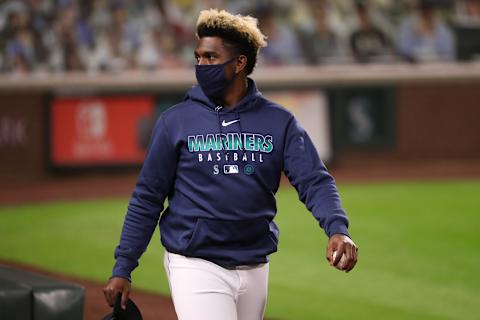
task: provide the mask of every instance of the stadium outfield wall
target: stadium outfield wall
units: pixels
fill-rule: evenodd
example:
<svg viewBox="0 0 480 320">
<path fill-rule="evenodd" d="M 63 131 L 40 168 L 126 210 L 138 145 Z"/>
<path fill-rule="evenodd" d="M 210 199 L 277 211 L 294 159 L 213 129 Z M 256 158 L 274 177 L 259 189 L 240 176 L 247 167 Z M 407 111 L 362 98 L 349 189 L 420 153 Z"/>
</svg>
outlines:
<svg viewBox="0 0 480 320">
<path fill-rule="evenodd" d="M 304 66 L 267 68 L 255 70 L 254 76 L 262 92 L 292 110 L 312 135 L 317 146 L 330 162 L 342 165 L 360 161 L 367 163 L 374 156 L 378 161 L 432 159 L 461 159 L 480 160 L 480 127 L 477 123 L 480 118 L 480 64 L 453 64 L 392 65 Z M 155 118 L 167 107 L 181 100 L 185 91 L 195 83 L 193 70 L 165 70 L 154 72 L 100 73 L 28 74 L 22 75 L 4 74 L 0 78 L 0 178 L 23 178 L 48 175 L 61 168 L 119 167 L 139 165 Z"/>
</svg>

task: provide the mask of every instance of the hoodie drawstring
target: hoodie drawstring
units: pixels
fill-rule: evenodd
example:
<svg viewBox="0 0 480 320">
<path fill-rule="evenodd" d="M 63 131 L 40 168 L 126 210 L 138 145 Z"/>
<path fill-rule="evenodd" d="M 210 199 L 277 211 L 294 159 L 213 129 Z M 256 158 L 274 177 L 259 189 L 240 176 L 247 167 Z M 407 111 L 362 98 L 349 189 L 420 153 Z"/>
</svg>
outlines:
<svg viewBox="0 0 480 320">
<path fill-rule="evenodd" d="M 217 121 L 220 134 L 220 139 L 222 147 L 223 157 L 223 159 L 226 159 L 226 155 L 225 146 L 223 140 L 223 133 L 222 124 L 220 118 L 220 112 L 223 108 L 223 106 L 219 105 L 218 104 L 215 108 L 216 114 L 217 112 Z"/>
<path fill-rule="evenodd" d="M 215 110 L 217 114 L 217 120 L 219 128 L 219 132 L 222 133 L 222 126 L 220 120 L 220 113 L 219 115 L 220 110 L 224 107 L 220 105 L 217 105 L 215 108 Z"/>
</svg>

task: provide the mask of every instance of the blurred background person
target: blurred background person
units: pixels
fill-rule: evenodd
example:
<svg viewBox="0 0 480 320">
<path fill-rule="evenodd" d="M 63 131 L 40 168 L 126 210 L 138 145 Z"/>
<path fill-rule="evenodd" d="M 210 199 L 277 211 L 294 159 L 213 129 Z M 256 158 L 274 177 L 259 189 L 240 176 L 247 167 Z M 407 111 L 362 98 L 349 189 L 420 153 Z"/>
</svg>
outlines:
<svg viewBox="0 0 480 320">
<path fill-rule="evenodd" d="M 401 57 L 408 61 L 415 62 L 446 61 L 450 61 L 455 59 L 455 40 L 451 30 L 447 24 L 438 17 L 437 12 L 437 2 L 434 0 L 420 0 L 417 6 L 417 11 L 407 17 L 401 25 L 399 29 L 397 48 Z"/>
<path fill-rule="evenodd" d="M 464 0 L 462 1 L 456 1 L 456 22 L 464 24 L 471 24 L 480 25 L 480 0 Z"/>
<path fill-rule="evenodd" d="M 392 59 L 391 43 L 384 31 L 382 30 L 374 24 L 370 16 L 368 5 L 366 1 L 357 1 L 356 6 L 356 12 L 358 20 L 358 26 L 350 35 L 349 39 L 351 51 L 356 62 L 363 63 L 385 61 Z"/>
<path fill-rule="evenodd" d="M 181 42 L 179 41 L 181 31 L 175 29 L 175 27 L 164 22 L 162 24 L 153 28 L 147 33 L 143 35 L 142 44 L 137 57 L 139 65 L 141 69 L 150 70 L 176 68 L 187 68 L 189 65 L 182 56 L 182 51 Z"/>
<path fill-rule="evenodd" d="M 306 63 L 311 64 L 330 63 L 336 61 L 341 61 L 344 56 L 344 50 L 341 49 L 341 44 L 335 31 L 332 27 L 328 15 L 331 9 L 326 1 L 319 2 L 310 0 L 305 2 L 307 6 L 305 15 L 300 18 L 304 22 L 299 25 L 297 33 L 304 57 Z"/>
<path fill-rule="evenodd" d="M 94 38 L 86 16 L 81 16 L 79 7 L 73 0 L 62 0 L 57 3 L 56 20 L 54 27 L 55 36 L 57 43 L 57 48 L 59 56 L 57 62 L 59 64 L 58 69 L 65 71 L 75 71 L 84 70 L 86 66 L 82 52 L 88 51 L 94 47 Z"/>
<path fill-rule="evenodd" d="M 261 51 L 259 58 L 259 64 L 266 65 L 299 64 L 304 63 L 302 52 L 298 39 L 292 29 L 274 13 L 271 7 L 265 5 L 258 8 L 254 15 L 258 18 L 262 32 L 268 36 L 268 46 Z"/>
<path fill-rule="evenodd" d="M 39 59 L 37 57 L 41 55 L 42 47 L 39 36 L 35 31 L 32 24 L 31 15 L 27 7 L 24 3 L 15 1 L 10 3 L 4 7 L 5 22 L 1 34 L 1 38 L 0 42 L 4 53 L 4 70 L 11 72 L 24 72 L 33 71 Z"/>
<path fill-rule="evenodd" d="M 460 61 L 480 61 L 480 0 L 466 0 L 462 1 L 457 1 L 456 6 L 456 13 L 454 19 L 454 25 L 453 25 L 456 38 L 457 58 Z"/>
<path fill-rule="evenodd" d="M 126 5 L 123 1 L 111 1 L 109 8 L 110 13 L 108 17 L 109 23 L 104 32 L 98 36 L 99 41 L 99 45 L 96 51 L 97 68 L 102 70 L 118 72 L 129 69 L 133 69 L 137 67 L 136 55 L 140 47 L 140 34 L 138 28 L 134 23 L 134 19 L 129 19 L 129 17 Z"/>
</svg>

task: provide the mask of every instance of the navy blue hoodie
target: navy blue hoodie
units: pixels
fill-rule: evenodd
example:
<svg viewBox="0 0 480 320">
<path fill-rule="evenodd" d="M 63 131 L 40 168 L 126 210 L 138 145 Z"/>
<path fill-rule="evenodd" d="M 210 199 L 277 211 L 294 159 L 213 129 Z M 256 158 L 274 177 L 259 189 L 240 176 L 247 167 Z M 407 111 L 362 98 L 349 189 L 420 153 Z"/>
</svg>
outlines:
<svg viewBox="0 0 480 320">
<path fill-rule="evenodd" d="M 206 259 L 227 268 L 268 262 L 268 255 L 277 250 L 279 230 L 273 220 L 277 211 L 275 197 L 283 171 L 297 191 L 300 199 L 313 214 L 328 236 L 338 233 L 348 235 L 348 220 L 341 204 L 334 180 L 320 159 L 308 135 L 289 111 L 263 97 L 257 89 L 253 80 L 249 79 L 249 92 L 232 110 L 216 105 L 206 97 L 199 86 L 194 86 L 188 93 L 185 100 L 164 112 L 156 123 L 146 157 L 129 204 L 119 244 L 115 251 L 116 262 L 112 275 L 130 279 L 130 275 L 148 244 L 159 220 L 161 242 L 169 252 Z M 162 214 L 165 198 L 168 198 L 168 207 Z"/>
</svg>

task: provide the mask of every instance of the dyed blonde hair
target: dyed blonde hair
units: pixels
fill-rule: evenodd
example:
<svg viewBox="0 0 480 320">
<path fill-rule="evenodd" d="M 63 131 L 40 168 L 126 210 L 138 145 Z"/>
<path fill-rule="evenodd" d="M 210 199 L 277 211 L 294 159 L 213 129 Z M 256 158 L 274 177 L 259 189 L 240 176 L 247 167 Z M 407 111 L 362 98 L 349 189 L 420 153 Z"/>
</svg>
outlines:
<svg viewBox="0 0 480 320">
<path fill-rule="evenodd" d="M 250 43 L 258 50 L 263 47 L 267 46 L 266 37 L 260 30 L 258 27 L 258 20 L 251 16 L 234 15 L 224 10 L 210 9 L 201 11 L 197 21 L 197 29 L 203 27 L 228 31 L 232 31 L 238 33 L 239 35 Z"/>
<path fill-rule="evenodd" d="M 247 64 L 246 68 L 247 74 L 251 73 L 255 66 L 258 53 L 261 48 L 267 46 L 267 38 L 260 30 L 258 26 L 258 20 L 250 16 L 234 15 L 224 10 L 210 9 L 201 11 L 197 21 L 197 37 L 200 38 L 208 36 L 217 36 L 229 43 L 236 45 L 239 52 L 247 57 Z"/>
</svg>

